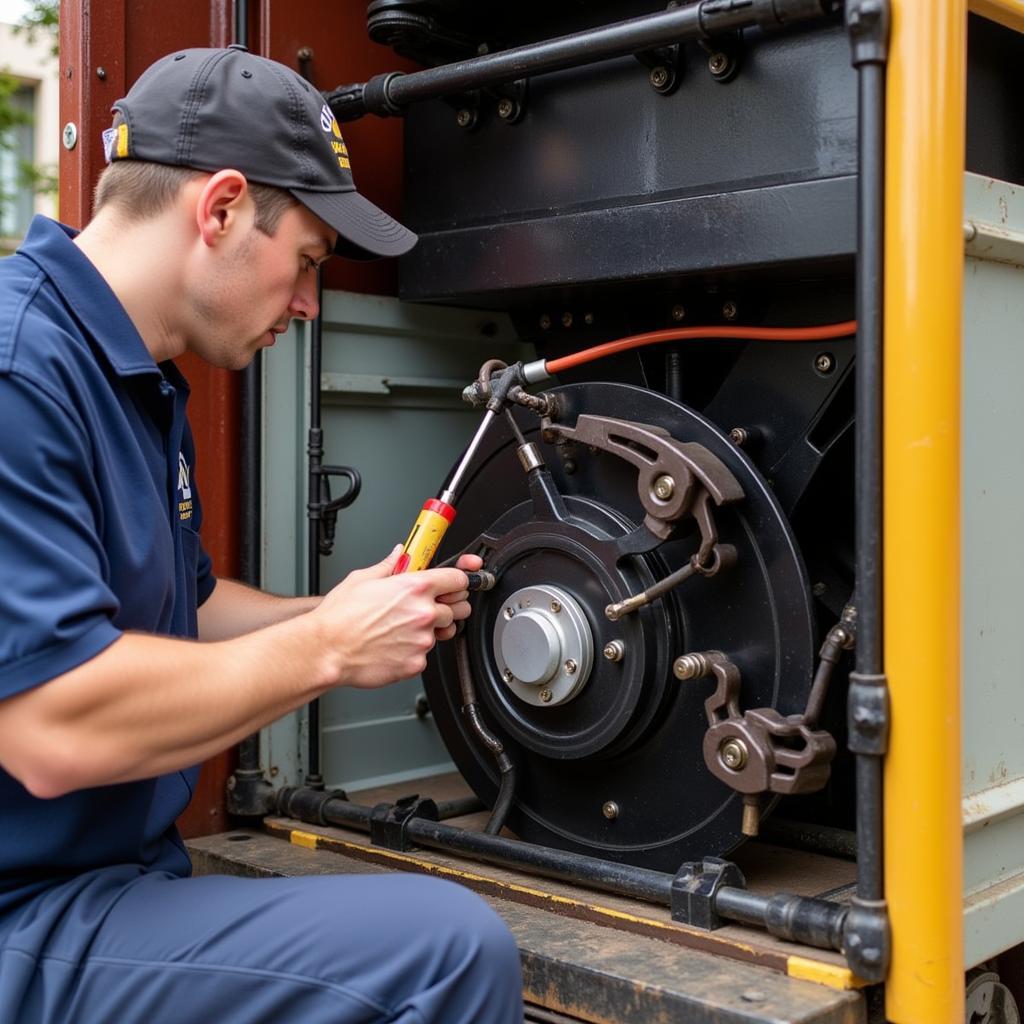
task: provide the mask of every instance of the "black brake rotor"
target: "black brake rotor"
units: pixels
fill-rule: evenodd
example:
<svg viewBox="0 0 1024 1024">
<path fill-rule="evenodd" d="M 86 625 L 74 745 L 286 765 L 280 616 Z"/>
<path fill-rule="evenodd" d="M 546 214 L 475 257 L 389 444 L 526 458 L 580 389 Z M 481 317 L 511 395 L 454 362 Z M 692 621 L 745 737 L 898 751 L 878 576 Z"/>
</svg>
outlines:
<svg viewBox="0 0 1024 1024">
<path fill-rule="evenodd" d="M 715 684 L 709 679 L 680 682 L 672 675 L 672 661 L 685 652 L 722 650 L 742 671 L 742 708 L 775 707 L 784 714 L 802 711 L 813 673 L 814 631 L 810 595 L 802 560 L 785 517 L 760 473 L 718 428 L 694 411 L 656 393 L 626 385 L 593 382 L 558 389 L 565 424 L 584 413 L 662 427 L 679 440 L 701 444 L 731 470 L 745 493 L 744 501 L 714 510 L 720 541 L 737 547 L 737 563 L 712 578 L 692 576 L 664 598 L 612 623 L 604 607 L 644 588 L 685 564 L 697 548 L 697 531 L 684 521 L 674 536 L 645 554 L 620 556 L 615 541 L 637 529 L 644 519 L 634 468 L 611 453 L 577 447 L 569 461 L 540 439 L 539 423 L 520 410 L 516 419 L 542 452 L 551 474 L 536 477 L 531 488 L 516 456 L 514 439 L 505 424 L 496 424 L 470 467 L 442 556 L 464 549 L 480 549 L 499 582 L 493 591 L 476 594 L 466 634 L 477 698 L 487 725 L 501 738 L 518 769 L 516 797 L 507 825 L 525 840 L 643 866 L 674 870 L 686 859 L 727 852 L 741 842 L 741 799 L 707 770 L 700 750 L 707 723 L 703 705 Z M 552 586 L 587 619 L 593 656 L 587 680 L 570 698 L 546 704 L 522 699 L 502 674 L 496 636 L 517 595 L 535 595 Z M 433 655 L 424 677 L 431 708 L 454 762 L 481 799 L 492 805 L 499 787 L 496 766 L 463 717 L 453 646 L 445 643 Z M 621 660 L 610 660 L 601 653 L 612 640 L 621 643 Z"/>
</svg>

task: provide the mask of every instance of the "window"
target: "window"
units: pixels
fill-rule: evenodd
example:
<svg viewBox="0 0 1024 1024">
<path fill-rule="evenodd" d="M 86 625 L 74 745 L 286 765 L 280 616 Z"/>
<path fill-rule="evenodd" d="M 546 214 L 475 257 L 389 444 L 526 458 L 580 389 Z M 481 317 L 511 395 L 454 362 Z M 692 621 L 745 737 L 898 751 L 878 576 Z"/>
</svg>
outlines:
<svg viewBox="0 0 1024 1024">
<path fill-rule="evenodd" d="M 10 106 L 20 115 L 19 120 L 0 135 L 0 237 L 10 238 L 24 236 L 34 212 L 35 194 L 27 170 L 35 161 L 35 133 L 33 124 L 35 88 L 25 84 L 14 89 L 9 98 Z"/>
</svg>

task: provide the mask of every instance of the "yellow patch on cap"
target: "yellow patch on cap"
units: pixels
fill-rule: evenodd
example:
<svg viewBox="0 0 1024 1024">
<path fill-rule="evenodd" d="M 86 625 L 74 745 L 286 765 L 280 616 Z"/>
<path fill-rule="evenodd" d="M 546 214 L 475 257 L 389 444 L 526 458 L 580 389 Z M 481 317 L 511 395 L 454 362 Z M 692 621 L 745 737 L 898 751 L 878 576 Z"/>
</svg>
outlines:
<svg viewBox="0 0 1024 1024">
<path fill-rule="evenodd" d="M 117 128 L 116 151 L 117 158 L 126 158 L 129 154 L 129 132 L 127 123 L 121 123 Z"/>
</svg>

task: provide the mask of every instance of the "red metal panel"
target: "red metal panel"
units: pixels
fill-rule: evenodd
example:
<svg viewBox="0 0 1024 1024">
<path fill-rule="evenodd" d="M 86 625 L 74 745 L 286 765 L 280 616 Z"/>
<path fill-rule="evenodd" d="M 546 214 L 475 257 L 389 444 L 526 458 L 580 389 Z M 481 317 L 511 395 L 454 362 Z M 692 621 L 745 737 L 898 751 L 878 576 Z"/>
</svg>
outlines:
<svg viewBox="0 0 1024 1024">
<path fill-rule="evenodd" d="M 299 52 L 305 48 L 312 52 L 311 75 L 314 84 L 324 92 L 344 83 L 364 81 L 378 73 L 393 70 L 415 70 L 417 65 L 397 57 L 390 49 L 370 43 L 366 32 L 366 0 L 316 0 L 302 4 L 285 4 L 275 0 L 259 1 L 259 39 L 259 53 L 299 70 Z M 387 212 L 400 219 L 402 184 L 402 119 L 368 118 L 342 127 L 352 156 L 354 179 L 360 192 Z M 397 286 L 397 260 L 380 260 L 364 263 L 335 260 L 326 265 L 324 287 L 366 293 L 395 295 Z"/>
</svg>

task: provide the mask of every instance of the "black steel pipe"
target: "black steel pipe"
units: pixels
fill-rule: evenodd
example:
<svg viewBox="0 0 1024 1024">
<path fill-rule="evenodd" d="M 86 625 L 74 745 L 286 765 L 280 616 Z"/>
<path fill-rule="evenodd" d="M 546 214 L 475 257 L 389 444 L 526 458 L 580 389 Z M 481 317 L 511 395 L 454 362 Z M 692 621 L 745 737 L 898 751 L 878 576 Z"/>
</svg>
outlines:
<svg viewBox="0 0 1024 1024">
<path fill-rule="evenodd" d="M 668 46 L 688 40 L 707 39 L 751 27 L 774 28 L 824 16 L 836 7 L 832 0 L 745 0 L 741 3 L 703 0 L 696 3 L 548 40 L 408 74 L 394 73 L 378 76 L 361 86 L 345 86 L 326 96 L 340 120 L 351 120 L 368 113 L 384 116 L 400 114 L 410 104 L 505 83 Z"/>
<path fill-rule="evenodd" d="M 855 674 L 863 680 L 880 679 L 883 669 L 882 616 L 882 347 L 885 85 L 885 64 L 867 62 L 858 66 L 858 226 L 856 315 L 858 326 L 856 357 L 855 505 L 857 637 L 855 655 Z M 882 897 L 881 828 L 881 780 L 880 757 L 870 754 L 857 755 L 857 832 L 860 845 L 858 895 L 867 900 Z"/>
</svg>

